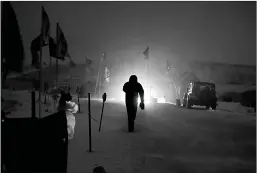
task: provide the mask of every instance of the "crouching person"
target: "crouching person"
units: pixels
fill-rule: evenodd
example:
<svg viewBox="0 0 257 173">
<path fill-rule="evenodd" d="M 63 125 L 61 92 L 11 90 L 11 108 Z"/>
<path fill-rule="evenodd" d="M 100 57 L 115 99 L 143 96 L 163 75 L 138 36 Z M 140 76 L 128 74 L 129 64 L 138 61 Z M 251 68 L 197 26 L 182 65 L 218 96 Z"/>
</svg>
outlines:
<svg viewBox="0 0 257 173">
<path fill-rule="evenodd" d="M 76 123 L 74 114 L 78 112 L 78 105 L 74 102 L 70 101 L 72 100 L 72 97 L 70 93 L 66 93 L 63 91 L 61 91 L 61 96 L 58 103 L 57 107 L 57 111 L 65 111 L 66 116 L 67 120 L 67 126 L 68 138 L 70 141 L 73 137 L 75 132 L 75 125 Z"/>
</svg>

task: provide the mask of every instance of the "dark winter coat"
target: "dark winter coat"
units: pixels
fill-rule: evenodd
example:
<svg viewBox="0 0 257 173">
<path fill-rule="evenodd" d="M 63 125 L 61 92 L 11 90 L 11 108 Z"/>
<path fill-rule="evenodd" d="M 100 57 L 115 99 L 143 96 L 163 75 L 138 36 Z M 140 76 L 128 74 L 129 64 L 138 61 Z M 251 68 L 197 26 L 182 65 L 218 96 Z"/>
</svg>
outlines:
<svg viewBox="0 0 257 173">
<path fill-rule="evenodd" d="M 139 82 L 138 84 L 137 77 L 134 75 L 132 75 L 129 80 L 129 82 L 126 82 L 123 87 L 123 90 L 126 94 L 126 98 L 125 96 L 126 103 L 136 103 L 137 105 L 138 99 L 138 94 L 140 95 L 141 101 L 142 102 L 144 102 L 144 91 L 142 86 Z"/>
</svg>

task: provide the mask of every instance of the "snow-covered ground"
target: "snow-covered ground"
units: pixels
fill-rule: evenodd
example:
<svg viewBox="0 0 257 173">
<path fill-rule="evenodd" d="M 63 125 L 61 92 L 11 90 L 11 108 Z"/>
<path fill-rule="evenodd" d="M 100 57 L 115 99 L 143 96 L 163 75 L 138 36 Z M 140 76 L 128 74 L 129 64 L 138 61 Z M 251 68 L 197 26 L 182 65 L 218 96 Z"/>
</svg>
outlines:
<svg viewBox="0 0 257 173">
<path fill-rule="evenodd" d="M 254 113 L 254 108 L 242 106 L 240 103 L 226 102 L 218 102 L 217 110 L 226 111 L 236 113 L 241 113 L 246 114 L 244 113 L 254 114 L 256 115 L 255 111 Z"/>
<path fill-rule="evenodd" d="M 85 99 L 81 99 L 81 113 L 76 114 L 76 120 L 75 135 L 69 144 L 68 169 L 68 173 L 91 173 L 94 165 L 97 164 L 103 165 L 108 173 L 132 173 L 140 172 L 155 173 L 159 172 L 164 173 L 194 172 L 199 173 L 214 172 L 255 172 L 256 164 L 256 117 L 246 113 L 239 113 L 246 116 L 236 116 L 238 113 L 219 110 L 215 111 L 209 111 L 200 108 L 188 109 L 181 107 L 177 107 L 171 104 L 152 104 L 146 105 L 146 110 L 142 111 L 139 108 L 135 126 L 136 133 L 127 133 L 127 117 L 124 103 L 113 100 L 106 100 L 101 132 L 98 132 L 99 123 L 92 119 L 92 144 L 93 152 L 88 152 L 89 147 L 88 128 L 88 101 Z M 22 117 L 30 115 L 30 96 L 28 91 L 22 91 L 12 92 L 2 91 L 2 95 L 8 100 L 19 100 L 23 106 L 17 105 L 9 117 Z M 99 122 L 102 104 L 101 100 L 91 100 L 91 111 L 93 118 Z M 43 117 L 49 115 L 49 112 L 45 112 L 43 107 Z M 53 108 L 52 103 L 48 103 L 45 107 Z"/>
<path fill-rule="evenodd" d="M 106 104 L 102 127 L 102 131 L 98 132 L 98 124 L 92 120 L 92 137 L 93 153 L 87 152 L 89 144 L 88 139 L 88 118 L 86 105 L 82 113 L 77 115 L 76 135 L 69 147 L 69 172 L 91 172 L 91 169 L 94 164 L 100 164 L 105 166 L 108 172 L 117 173 L 126 172 L 130 173 L 137 172 L 231 172 L 235 172 L 239 170 L 254 172 L 255 166 L 255 117 L 239 116 L 235 116 L 231 113 L 206 111 L 201 109 L 194 109 L 190 110 L 176 107 L 169 104 L 158 104 L 146 107 L 145 111 L 139 110 L 136 122 L 136 133 L 127 133 L 127 122 L 124 104 L 112 101 Z M 92 102 L 92 114 L 96 120 L 100 120 L 101 102 Z"/>
</svg>

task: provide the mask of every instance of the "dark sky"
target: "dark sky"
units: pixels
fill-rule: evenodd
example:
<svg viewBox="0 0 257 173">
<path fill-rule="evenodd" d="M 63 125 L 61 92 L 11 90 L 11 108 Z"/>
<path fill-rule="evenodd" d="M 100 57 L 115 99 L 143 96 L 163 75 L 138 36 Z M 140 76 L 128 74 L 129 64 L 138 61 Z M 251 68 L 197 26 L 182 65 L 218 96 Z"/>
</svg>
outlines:
<svg viewBox="0 0 257 173">
<path fill-rule="evenodd" d="M 59 22 L 69 44 L 69 51 L 73 58 L 77 63 L 81 63 L 86 55 L 96 62 L 99 59 L 100 51 L 106 51 L 109 64 L 110 63 L 140 59 L 144 59 L 142 53 L 148 44 L 150 47 L 150 58 L 161 62 L 166 63 L 166 59 L 178 59 L 184 61 L 190 59 L 202 61 L 209 61 L 242 64 L 256 64 L 256 2 L 148 2 L 81 2 L 12 2 L 12 3 L 17 14 L 25 48 L 26 48 L 26 60 L 28 64 L 31 60 L 31 55 L 29 49 L 31 40 L 39 34 L 41 14 L 41 6 L 43 5 L 51 21 L 51 34 L 55 37 L 56 22 Z M 44 51 L 44 58 L 48 56 L 46 51 Z"/>
</svg>

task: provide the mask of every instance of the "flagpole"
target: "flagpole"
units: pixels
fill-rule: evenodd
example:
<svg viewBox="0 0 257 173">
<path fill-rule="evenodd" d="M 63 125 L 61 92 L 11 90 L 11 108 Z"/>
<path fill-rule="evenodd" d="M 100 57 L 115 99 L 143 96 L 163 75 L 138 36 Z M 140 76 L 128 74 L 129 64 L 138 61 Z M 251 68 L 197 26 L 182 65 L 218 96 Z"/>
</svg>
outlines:
<svg viewBox="0 0 257 173">
<path fill-rule="evenodd" d="M 100 99 L 100 92 L 102 83 L 101 82 L 102 78 L 101 72 L 100 74 L 99 79 L 100 77 L 99 81 L 98 90 L 98 96 Z M 101 70 L 100 68 L 100 73 L 101 71 Z"/>
<path fill-rule="evenodd" d="M 95 92 L 95 96 L 97 96 L 97 85 L 99 87 L 98 83 L 99 81 L 100 68 L 101 66 L 102 61 L 102 57 L 101 56 L 99 67 L 97 79 L 96 83 Z"/>
<path fill-rule="evenodd" d="M 148 47 L 147 59 L 146 62 L 147 60 L 146 65 L 146 85 L 147 91 L 146 89 L 147 93 L 146 91 L 147 97 L 149 97 L 149 93 L 148 80 L 148 73 L 149 59 L 149 45 Z"/>
<path fill-rule="evenodd" d="M 58 59 L 56 57 L 56 89 L 58 86 Z"/>
<path fill-rule="evenodd" d="M 149 61 L 149 56 L 148 54 L 147 65 L 147 83 L 146 81 L 147 85 L 147 93 L 149 99 L 149 88 L 148 79 L 149 75 L 148 75 Z"/>
<path fill-rule="evenodd" d="M 101 72 L 101 68 L 102 64 L 101 62 L 100 71 L 99 69 L 100 73 L 99 79 L 100 77 L 99 82 L 99 98 L 101 98 L 101 93 L 100 95 L 101 91 L 102 80 L 102 76 L 103 77 Z M 103 56 L 101 60 L 102 60 L 102 61 L 103 63 L 103 61 L 105 58 L 105 53 L 103 53 Z"/>
<path fill-rule="evenodd" d="M 49 58 L 50 56 L 50 63 L 49 64 L 51 68 L 52 62 L 52 58 L 50 54 Z"/>
<path fill-rule="evenodd" d="M 43 82 L 42 67 L 42 51 L 43 35 L 43 25 L 42 27 L 43 23 L 43 7 L 42 5 L 41 14 L 41 30 L 40 35 L 41 33 L 40 40 L 40 58 L 39 62 L 40 60 L 39 65 L 40 66 L 39 69 L 40 67 L 39 72 L 39 85 L 40 83 L 39 92 L 39 118 L 41 118 L 41 93 L 43 89 L 43 84 L 42 86 Z"/>
<path fill-rule="evenodd" d="M 56 29 L 56 56 L 57 56 L 56 59 L 56 90 L 58 87 L 58 41 L 60 40 L 57 40 L 58 38 L 58 26 L 59 26 L 57 22 Z"/>
</svg>

